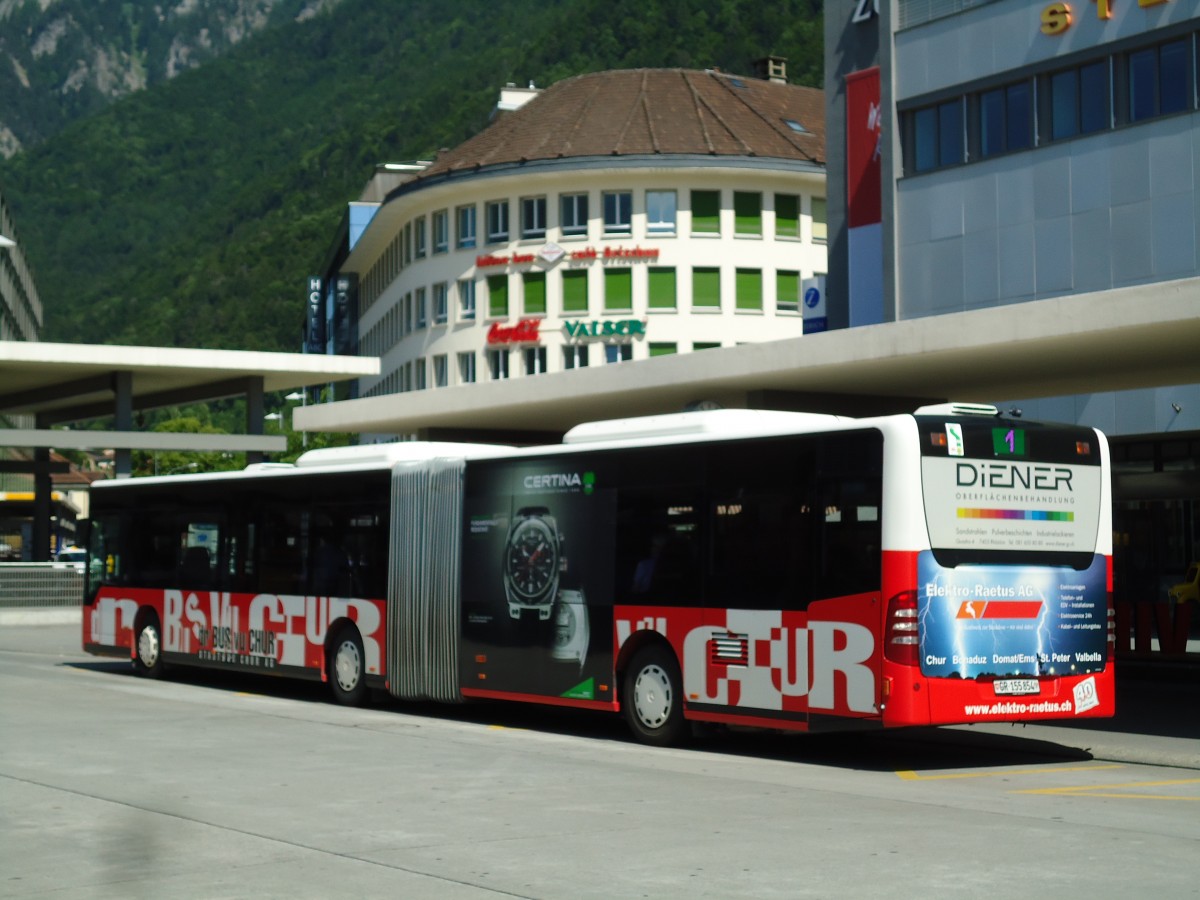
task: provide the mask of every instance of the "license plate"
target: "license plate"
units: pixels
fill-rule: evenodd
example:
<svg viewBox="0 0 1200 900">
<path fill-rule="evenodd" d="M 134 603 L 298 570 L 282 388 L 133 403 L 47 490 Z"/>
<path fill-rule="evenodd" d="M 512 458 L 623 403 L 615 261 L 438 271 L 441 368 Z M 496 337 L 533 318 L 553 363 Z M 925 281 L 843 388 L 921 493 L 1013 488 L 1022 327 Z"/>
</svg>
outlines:
<svg viewBox="0 0 1200 900">
<path fill-rule="evenodd" d="M 1039 694 L 1039 682 L 1035 679 L 1005 679 L 994 681 L 994 691 L 996 695 L 1004 695 L 1006 696 Z"/>
</svg>

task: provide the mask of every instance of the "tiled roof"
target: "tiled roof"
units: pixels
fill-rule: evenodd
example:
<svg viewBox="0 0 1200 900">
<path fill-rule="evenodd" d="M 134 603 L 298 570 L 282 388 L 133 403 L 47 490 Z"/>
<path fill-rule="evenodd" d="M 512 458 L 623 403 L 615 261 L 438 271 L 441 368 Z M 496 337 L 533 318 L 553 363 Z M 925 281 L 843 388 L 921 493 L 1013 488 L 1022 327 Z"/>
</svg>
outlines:
<svg viewBox="0 0 1200 900">
<path fill-rule="evenodd" d="M 573 77 L 548 87 L 518 110 L 500 115 L 488 128 L 452 150 L 442 152 L 417 180 L 499 165 L 562 158 L 677 154 L 771 158 L 825 164 L 824 99 L 820 90 L 709 71 L 670 69 L 638 69 L 601 72 Z M 797 132 L 788 122 L 798 123 L 805 131 Z"/>
</svg>

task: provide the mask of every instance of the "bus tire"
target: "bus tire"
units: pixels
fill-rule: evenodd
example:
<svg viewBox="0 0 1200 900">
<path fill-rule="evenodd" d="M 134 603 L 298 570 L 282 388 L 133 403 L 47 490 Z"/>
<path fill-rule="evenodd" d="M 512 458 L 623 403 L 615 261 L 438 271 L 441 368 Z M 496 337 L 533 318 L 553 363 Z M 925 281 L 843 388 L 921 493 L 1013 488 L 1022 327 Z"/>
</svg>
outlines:
<svg viewBox="0 0 1200 900">
<path fill-rule="evenodd" d="M 689 730 L 683 714 L 681 673 L 675 657 L 667 648 L 653 644 L 636 652 L 623 674 L 622 707 L 626 720 L 637 739 L 644 743 L 656 746 L 670 746 L 682 743 Z"/>
<path fill-rule="evenodd" d="M 142 677 L 157 678 L 163 674 L 161 631 L 157 617 L 151 613 L 141 618 L 137 631 L 133 660 L 133 666 L 136 673 Z"/>
<path fill-rule="evenodd" d="M 360 706 L 364 704 L 368 695 L 365 668 L 365 656 L 362 639 L 357 629 L 351 625 L 346 625 L 340 629 L 330 646 L 327 668 L 328 679 L 335 701 L 341 705 L 352 706 Z"/>
</svg>

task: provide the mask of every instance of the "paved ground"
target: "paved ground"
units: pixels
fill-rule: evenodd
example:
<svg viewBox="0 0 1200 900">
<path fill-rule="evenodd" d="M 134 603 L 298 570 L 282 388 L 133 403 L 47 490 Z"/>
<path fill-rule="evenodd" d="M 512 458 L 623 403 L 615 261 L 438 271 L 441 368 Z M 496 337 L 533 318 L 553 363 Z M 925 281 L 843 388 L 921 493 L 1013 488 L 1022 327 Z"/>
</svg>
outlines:
<svg viewBox="0 0 1200 900">
<path fill-rule="evenodd" d="M 358 711 L 329 705 L 320 686 L 199 672 L 161 681 L 138 680 L 125 663 L 88 657 L 78 650 L 78 626 L 0 624 L 0 897 L 356 897 L 477 898 L 1013 896 L 1058 894 L 1102 898 L 1148 893 L 1160 898 L 1200 897 L 1200 683 L 1123 677 L 1117 718 L 1098 727 L 1002 726 L 831 736 L 713 734 L 690 749 L 660 750 L 633 744 L 616 718 L 500 704 L 448 708 L 390 703 Z"/>
</svg>

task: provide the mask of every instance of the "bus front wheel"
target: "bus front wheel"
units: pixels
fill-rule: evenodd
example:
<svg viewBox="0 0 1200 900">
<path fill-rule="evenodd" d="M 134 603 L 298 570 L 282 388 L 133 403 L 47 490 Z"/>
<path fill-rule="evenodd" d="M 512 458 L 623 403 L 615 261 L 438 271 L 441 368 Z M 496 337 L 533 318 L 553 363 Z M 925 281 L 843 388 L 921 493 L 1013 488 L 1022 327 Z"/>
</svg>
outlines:
<svg viewBox="0 0 1200 900">
<path fill-rule="evenodd" d="M 655 746 L 668 746 L 681 743 L 687 733 L 687 724 L 684 719 L 682 705 L 682 681 L 679 667 L 672 653 L 660 646 L 648 646 L 635 654 L 625 672 L 622 697 L 622 708 L 626 719 L 638 740 Z"/>
<path fill-rule="evenodd" d="M 135 652 L 133 660 L 134 668 L 137 673 L 145 677 L 155 678 L 160 677 L 163 671 L 161 636 L 158 620 L 152 615 L 147 615 L 141 622 L 137 632 Z"/>
<path fill-rule="evenodd" d="M 340 704 L 350 706 L 362 706 L 367 696 L 367 686 L 365 676 L 365 655 L 361 638 L 356 628 L 346 625 L 338 634 L 331 646 L 331 651 L 328 658 L 328 679 L 331 686 L 334 698 Z"/>
</svg>

